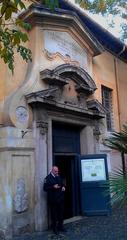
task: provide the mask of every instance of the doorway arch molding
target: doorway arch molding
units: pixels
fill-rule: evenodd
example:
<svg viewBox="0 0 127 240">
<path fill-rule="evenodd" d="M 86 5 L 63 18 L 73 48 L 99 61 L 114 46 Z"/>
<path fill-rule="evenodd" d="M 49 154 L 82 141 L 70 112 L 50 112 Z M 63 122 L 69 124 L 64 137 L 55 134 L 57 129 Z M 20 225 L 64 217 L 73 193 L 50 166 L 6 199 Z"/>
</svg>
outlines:
<svg viewBox="0 0 127 240">
<path fill-rule="evenodd" d="M 52 85 L 54 81 L 55 86 L 56 85 L 64 85 L 68 83 L 70 79 L 75 81 L 76 85 L 75 87 L 77 92 L 85 92 L 88 94 L 92 94 L 97 88 L 95 83 L 91 76 L 82 68 L 74 65 L 68 64 L 63 64 L 59 66 L 52 70 L 47 69 L 41 72 L 40 71 L 41 80 L 45 81 Z"/>
</svg>

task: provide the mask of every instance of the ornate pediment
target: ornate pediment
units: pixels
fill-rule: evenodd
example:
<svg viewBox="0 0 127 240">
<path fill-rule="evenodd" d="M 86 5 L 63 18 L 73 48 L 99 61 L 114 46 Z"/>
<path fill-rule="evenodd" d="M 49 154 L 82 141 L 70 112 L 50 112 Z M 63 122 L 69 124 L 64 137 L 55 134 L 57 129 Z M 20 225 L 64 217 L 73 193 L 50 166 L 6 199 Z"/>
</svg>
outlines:
<svg viewBox="0 0 127 240">
<path fill-rule="evenodd" d="M 93 118 L 99 118 L 104 117 L 105 113 L 105 112 L 101 104 L 96 100 L 89 100 L 88 102 L 88 97 L 92 94 L 93 94 L 96 88 L 96 86 L 93 80 L 87 72 L 81 68 L 68 64 L 63 64 L 52 70 L 47 69 L 41 72 L 40 75 L 41 80 L 47 83 L 47 89 L 46 89 L 36 92 L 31 93 L 26 95 L 27 102 L 32 105 L 32 104 L 36 103 L 38 104 L 42 104 L 46 106 L 50 106 L 51 105 L 52 110 L 58 108 L 60 112 L 61 111 L 72 111 L 78 114 L 83 114 L 88 115 Z"/>
<path fill-rule="evenodd" d="M 54 100 L 56 96 L 56 91 L 57 93 L 59 89 L 57 87 L 53 87 L 51 88 L 50 88 L 43 90 L 35 92 L 28 94 L 25 96 L 28 102 L 28 103 L 35 102 L 44 102 L 46 100 Z"/>
<path fill-rule="evenodd" d="M 91 100 L 87 101 L 87 105 L 88 109 L 92 110 L 93 111 L 95 115 L 102 115 L 100 116 L 105 117 L 106 111 L 106 110 L 98 100 L 92 99 L 94 100 Z"/>
<path fill-rule="evenodd" d="M 63 86 L 69 83 L 69 80 L 73 80 L 75 83 L 75 88 L 76 92 L 80 93 L 83 92 L 88 95 L 93 93 L 96 89 L 96 85 L 95 85 L 94 81 L 88 73 L 83 69 L 74 65 L 67 64 L 63 64 L 57 67 L 53 70 L 46 69 L 40 73 L 41 79 L 46 82 L 50 85 Z"/>
<path fill-rule="evenodd" d="M 68 80 L 66 79 L 65 79 L 57 74 L 54 73 L 54 71 L 47 69 L 45 70 L 40 73 L 40 76 L 41 80 L 42 80 L 49 84 L 50 85 L 64 86 L 64 85 L 68 84 Z"/>
</svg>

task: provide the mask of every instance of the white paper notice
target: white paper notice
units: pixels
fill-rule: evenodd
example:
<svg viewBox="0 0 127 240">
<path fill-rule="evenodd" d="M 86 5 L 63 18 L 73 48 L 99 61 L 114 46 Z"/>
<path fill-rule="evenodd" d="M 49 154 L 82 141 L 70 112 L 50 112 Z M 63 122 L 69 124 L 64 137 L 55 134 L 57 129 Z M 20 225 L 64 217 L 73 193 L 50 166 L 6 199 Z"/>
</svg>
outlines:
<svg viewBox="0 0 127 240">
<path fill-rule="evenodd" d="M 83 183 L 85 181 L 93 181 L 106 180 L 105 163 L 103 158 L 101 159 L 82 159 L 81 161 L 81 165 L 82 179 Z"/>
</svg>

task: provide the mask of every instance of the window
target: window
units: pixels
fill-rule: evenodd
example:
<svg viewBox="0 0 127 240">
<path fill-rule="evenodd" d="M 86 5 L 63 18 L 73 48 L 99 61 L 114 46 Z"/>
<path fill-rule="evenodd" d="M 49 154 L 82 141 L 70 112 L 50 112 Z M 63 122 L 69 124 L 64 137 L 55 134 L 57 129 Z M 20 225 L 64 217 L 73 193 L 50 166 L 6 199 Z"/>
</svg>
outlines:
<svg viewBox="0 0 127 240">
<path fill-rule="evenodd" d="M 102 104 L 105 108 L 107 110 L 106 115 L 107 130 L 110 131 L 114 130 L 113 129 L 113 125 L 112 127 L 113 123 L 113 119 L 112 104 L 112 90 L 104 86 L 102 86 Z"/>
</svg>

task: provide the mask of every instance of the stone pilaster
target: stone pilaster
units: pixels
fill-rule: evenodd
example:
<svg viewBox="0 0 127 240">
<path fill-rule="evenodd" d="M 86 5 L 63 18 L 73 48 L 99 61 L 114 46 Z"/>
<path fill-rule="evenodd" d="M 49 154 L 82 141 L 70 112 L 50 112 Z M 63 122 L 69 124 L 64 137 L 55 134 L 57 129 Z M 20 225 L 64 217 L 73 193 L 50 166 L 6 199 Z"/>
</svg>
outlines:
<svg viewBox="0 0 127 240">
<path fill-rule="evenodd" d="M 44 230 L 47 226 L 46 218 L 48 221 L 47 214 L 47 206 L 46 195 L 43 191 L 43 183 L 45 176 L 45 175 L 47 172 L 47 139 L 48 123 L 44 121 L 38 120 L 35 124 L 35 139 L 36 151 L 35 169 L 35 185 L 36 193 L 35 191 L 36 197 L 35 216 L 35 227 L 36 231 L 40 231 Z"/>
</svg>

